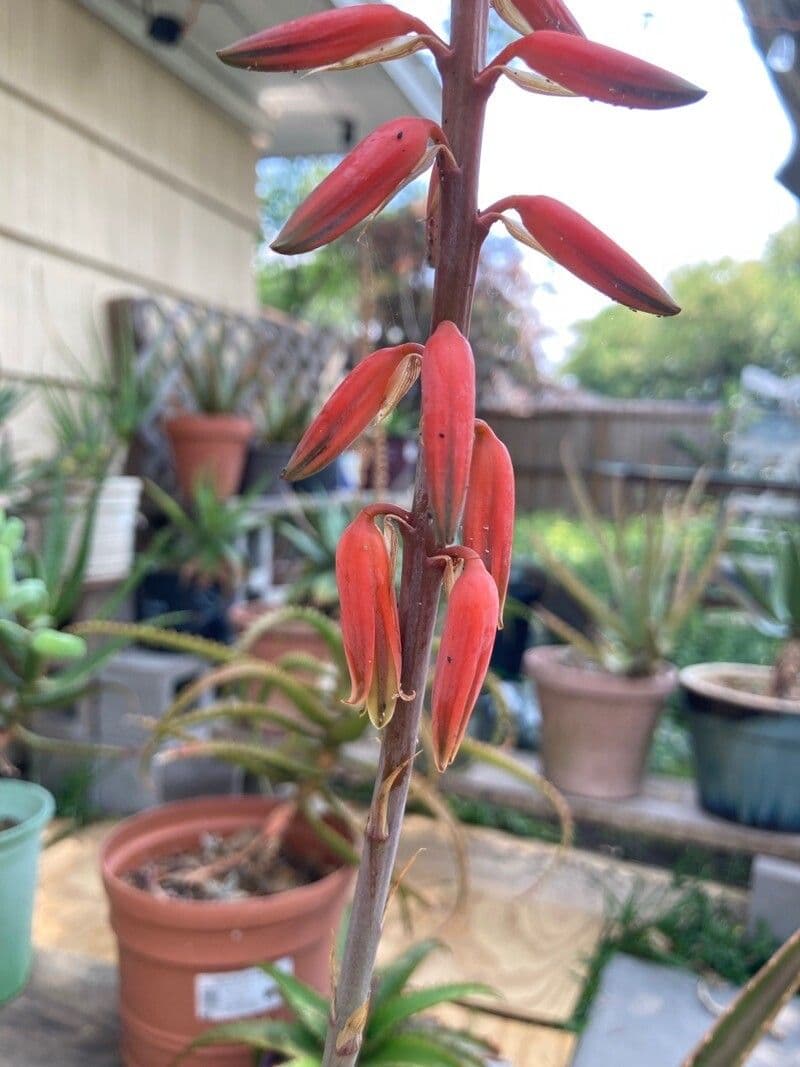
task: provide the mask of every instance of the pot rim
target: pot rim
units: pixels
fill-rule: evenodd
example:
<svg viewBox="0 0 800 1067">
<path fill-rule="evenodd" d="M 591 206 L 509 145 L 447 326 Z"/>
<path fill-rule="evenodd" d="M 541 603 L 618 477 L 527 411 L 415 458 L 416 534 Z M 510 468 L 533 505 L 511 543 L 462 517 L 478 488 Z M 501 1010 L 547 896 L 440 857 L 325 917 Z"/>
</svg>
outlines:
<svg viewBox="0 0 800 1067">
<path fill-rule="evenodd" d="M 194 798 L 158 805 L 124 819 L 106 838 L 101 848 L 101 873 L 105 889 L 115 907 L 157 925 L 187 928 L 225 929 L 231 926 L 242 927 L 262 926 L 292 918 L 325 905 L 341 892 L 351 876 L 351 869 L 344 861 L 332 872 L 313 882 L 266 896 L 243 898 L 227 901 L 207 901 L 157 897 L 124 881 L 121 875 L 138 861 L 142 838 L 150 823 L 155 834 L 154 848 L 159 851 L 173 838 L 184 836 L 193 823 L 198 823 L 197 830 L 213 829 L 216 819 L 222 820 L 228 829 L 235 829 L 230 824 L 240 815 L 240 825 L 251 824 L 279 801 L 274 798 L 254 796 L 215 796 Z M 175 817 L 164 821 L 164 814 Z"/>
<path fill-rule="evenodd" d="M 680 684 L 686 689 L 701 696 L 730 704 L 736 707 L 759 713 L 800 715 L 800 701 L 739 690 L 714 677 L 723 674 L 729 677 L 737 675 L 767 679 L 772 671 L 771 667 L 756 664 L 721 662 L 711 662 L 691 665 L 682 669 L 679 675 Z"/>
<path fill-rule="evenodd" d="M 214 423 L 221 427 L 224 425 L 231 430 L 239 430 L 242 434 L 246 431 L 249 437 L 252 433 L 254 424 L 252 419 L 247 415 L 236 412 L 207 413 L 188 411 L 181 411 L 165 417 L 164 424 L 168 428 L 192 432 L 197 432 L 206 429 L 209 423 Z"/>
<path fill-rule="evenodd" d="M 565 645 L 541 645 L 528 649 L 524 655 L 524 670 L 533 680 L 560 690 L 586 690 L 595 686 L 599 699 L 628 699 L 644 697 L 666 697 L 672 692 L 678 681 L 678 669 L 671 663 L 665 662 L 656 674 L 640 677 L 617 675 L 602 669 L 596 670 L 564 663 L 563 658 L 571 649 Z"/>
<path fill-rule="evenodd" d="M 5 790 L 12 792 L 25 792 L 30 794 L 39 801 L 38 807 L 30 814 L 14 825 L 0 832 L 0 849 L 28 835 L 33 831 L 41 830 L 53 816 L 55 809 L 55 801 L 51 793 L 37 783 L 21 779 L 0 779 L 0 797 Z"/>
</svg>

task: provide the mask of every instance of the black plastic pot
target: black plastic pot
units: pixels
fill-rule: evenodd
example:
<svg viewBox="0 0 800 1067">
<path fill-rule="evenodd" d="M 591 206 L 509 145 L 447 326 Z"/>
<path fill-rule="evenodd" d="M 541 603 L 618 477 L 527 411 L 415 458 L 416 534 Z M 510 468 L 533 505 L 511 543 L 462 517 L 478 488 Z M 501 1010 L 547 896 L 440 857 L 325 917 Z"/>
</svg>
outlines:
<svg viewBox="0 0 800 1067">
<path fill-rule="evenodd" d="M 163 570 L 148 574 L 136 590 L 135 603 L 137 621 L 145 622 L 153 618 L 179 613 L 187 617 L 169 626 L 179 631 L 227 643 L 232 642 L 233 634 L 227 617 L 232 598 L 217 585 L 205 586 L 184 580 L 178 572 Z"/>
<path fill-rule="evenodd" d="M 769 669 L 747 665 L 722 663 L 697 665 L 683 670 L 680 677 L 691 734 L 700 802 L 703 808 L 711 813 L 742 824 L 775 831 L 800 833 L 800 712 L 792 701 L 758 695 L 729 684 L 737 678 L 763 680 Z"/>
<path fill-rule="evenodd" d="M 275 442 L 277 443 L 253 443 L 249 446 L 240 490 L 242 494 L 258 489 L 266 495 L 288 490 L 288 483 L 281 481 L 281 474 L 292 454 L 294 446 L 288 443 Z"/>
</svg>

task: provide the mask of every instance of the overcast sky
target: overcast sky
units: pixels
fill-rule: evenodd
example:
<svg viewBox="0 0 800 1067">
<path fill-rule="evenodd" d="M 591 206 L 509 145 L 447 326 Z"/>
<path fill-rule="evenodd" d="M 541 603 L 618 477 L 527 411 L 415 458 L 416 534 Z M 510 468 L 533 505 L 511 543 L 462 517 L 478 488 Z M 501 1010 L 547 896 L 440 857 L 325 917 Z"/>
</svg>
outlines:
<svg viewBox="0 0 800 1067">
<path fill-rule="evenodd" d="M 737 0 L 574 0 L 569 4 L 588 37 L 632 53 L 674 71 L 708 90 L 708 97 L 692 107 L 660 112 L 637 112 L 576 99 L 551 100 L 529 94 L 502 82 L 490 105 L 481 182 L 484 204 L 512 192 L 555 195 L 581 212 L 635 256 L 662 281 L 678 265 L 730 256 L 741 259 L 760 257 L 767 237 L 796 216 L 796 201 L 773 177 L 791 149 L 791 129 L 752 42 Z M 553 294 L 538 293 L 537 302 L 545 324 L 557 330 L 546 351 L 557 362 L 570 342 L 570 323 L 594 314 L 609 302 L 533 252 L 529 264 L 534 278 L 553 287 Z M 433 24 L 450 10 L 446 0 L 403 0 L 402 6 Z"/>
</svg>

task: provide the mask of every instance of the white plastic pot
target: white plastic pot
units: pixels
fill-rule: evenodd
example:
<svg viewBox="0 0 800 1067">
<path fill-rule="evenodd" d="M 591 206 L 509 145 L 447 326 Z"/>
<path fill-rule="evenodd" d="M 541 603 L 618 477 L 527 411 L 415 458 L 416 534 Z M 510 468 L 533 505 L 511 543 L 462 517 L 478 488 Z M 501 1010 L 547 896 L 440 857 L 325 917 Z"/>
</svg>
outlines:
<svg viewBox="0 0 800 1067">
<path fill-rule="evenodd" d="M 140 478 L 128 476 L 114 476 L 106 479 L 99 494 L 95 521 L 87 563 L 85 578 L 86 582 L 103 582 L 120 580 L 128 575 L 133 564 L 135 531 L 142 486 Z"/>
</svg>

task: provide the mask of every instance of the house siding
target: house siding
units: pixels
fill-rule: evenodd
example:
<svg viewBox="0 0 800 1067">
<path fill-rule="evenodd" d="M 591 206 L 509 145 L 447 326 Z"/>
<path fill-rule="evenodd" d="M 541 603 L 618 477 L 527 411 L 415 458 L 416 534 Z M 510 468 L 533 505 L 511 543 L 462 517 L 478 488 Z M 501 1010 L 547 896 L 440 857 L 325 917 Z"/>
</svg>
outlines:
<svg viewBox="0 0 800 1067">
<path fill-rule="evenodd" d="M 29 373 L 75 377 L 58 343 L 62 340 L 87 368 L 93 361 L 92 326 L 102 321 L 102 306 L 106 299 L 128 292 L 154 291 L 244 311 L 256 308 L 252 261 L 258 221 L 254 189 L 256 152 L 246 130 L 72 0 L 2 0 L 0 10 L 0 365 Z M 41 411 L 30 404 L 14 422 L 15 448 L 22 455 L 41 445 Z"/>
</svg>

